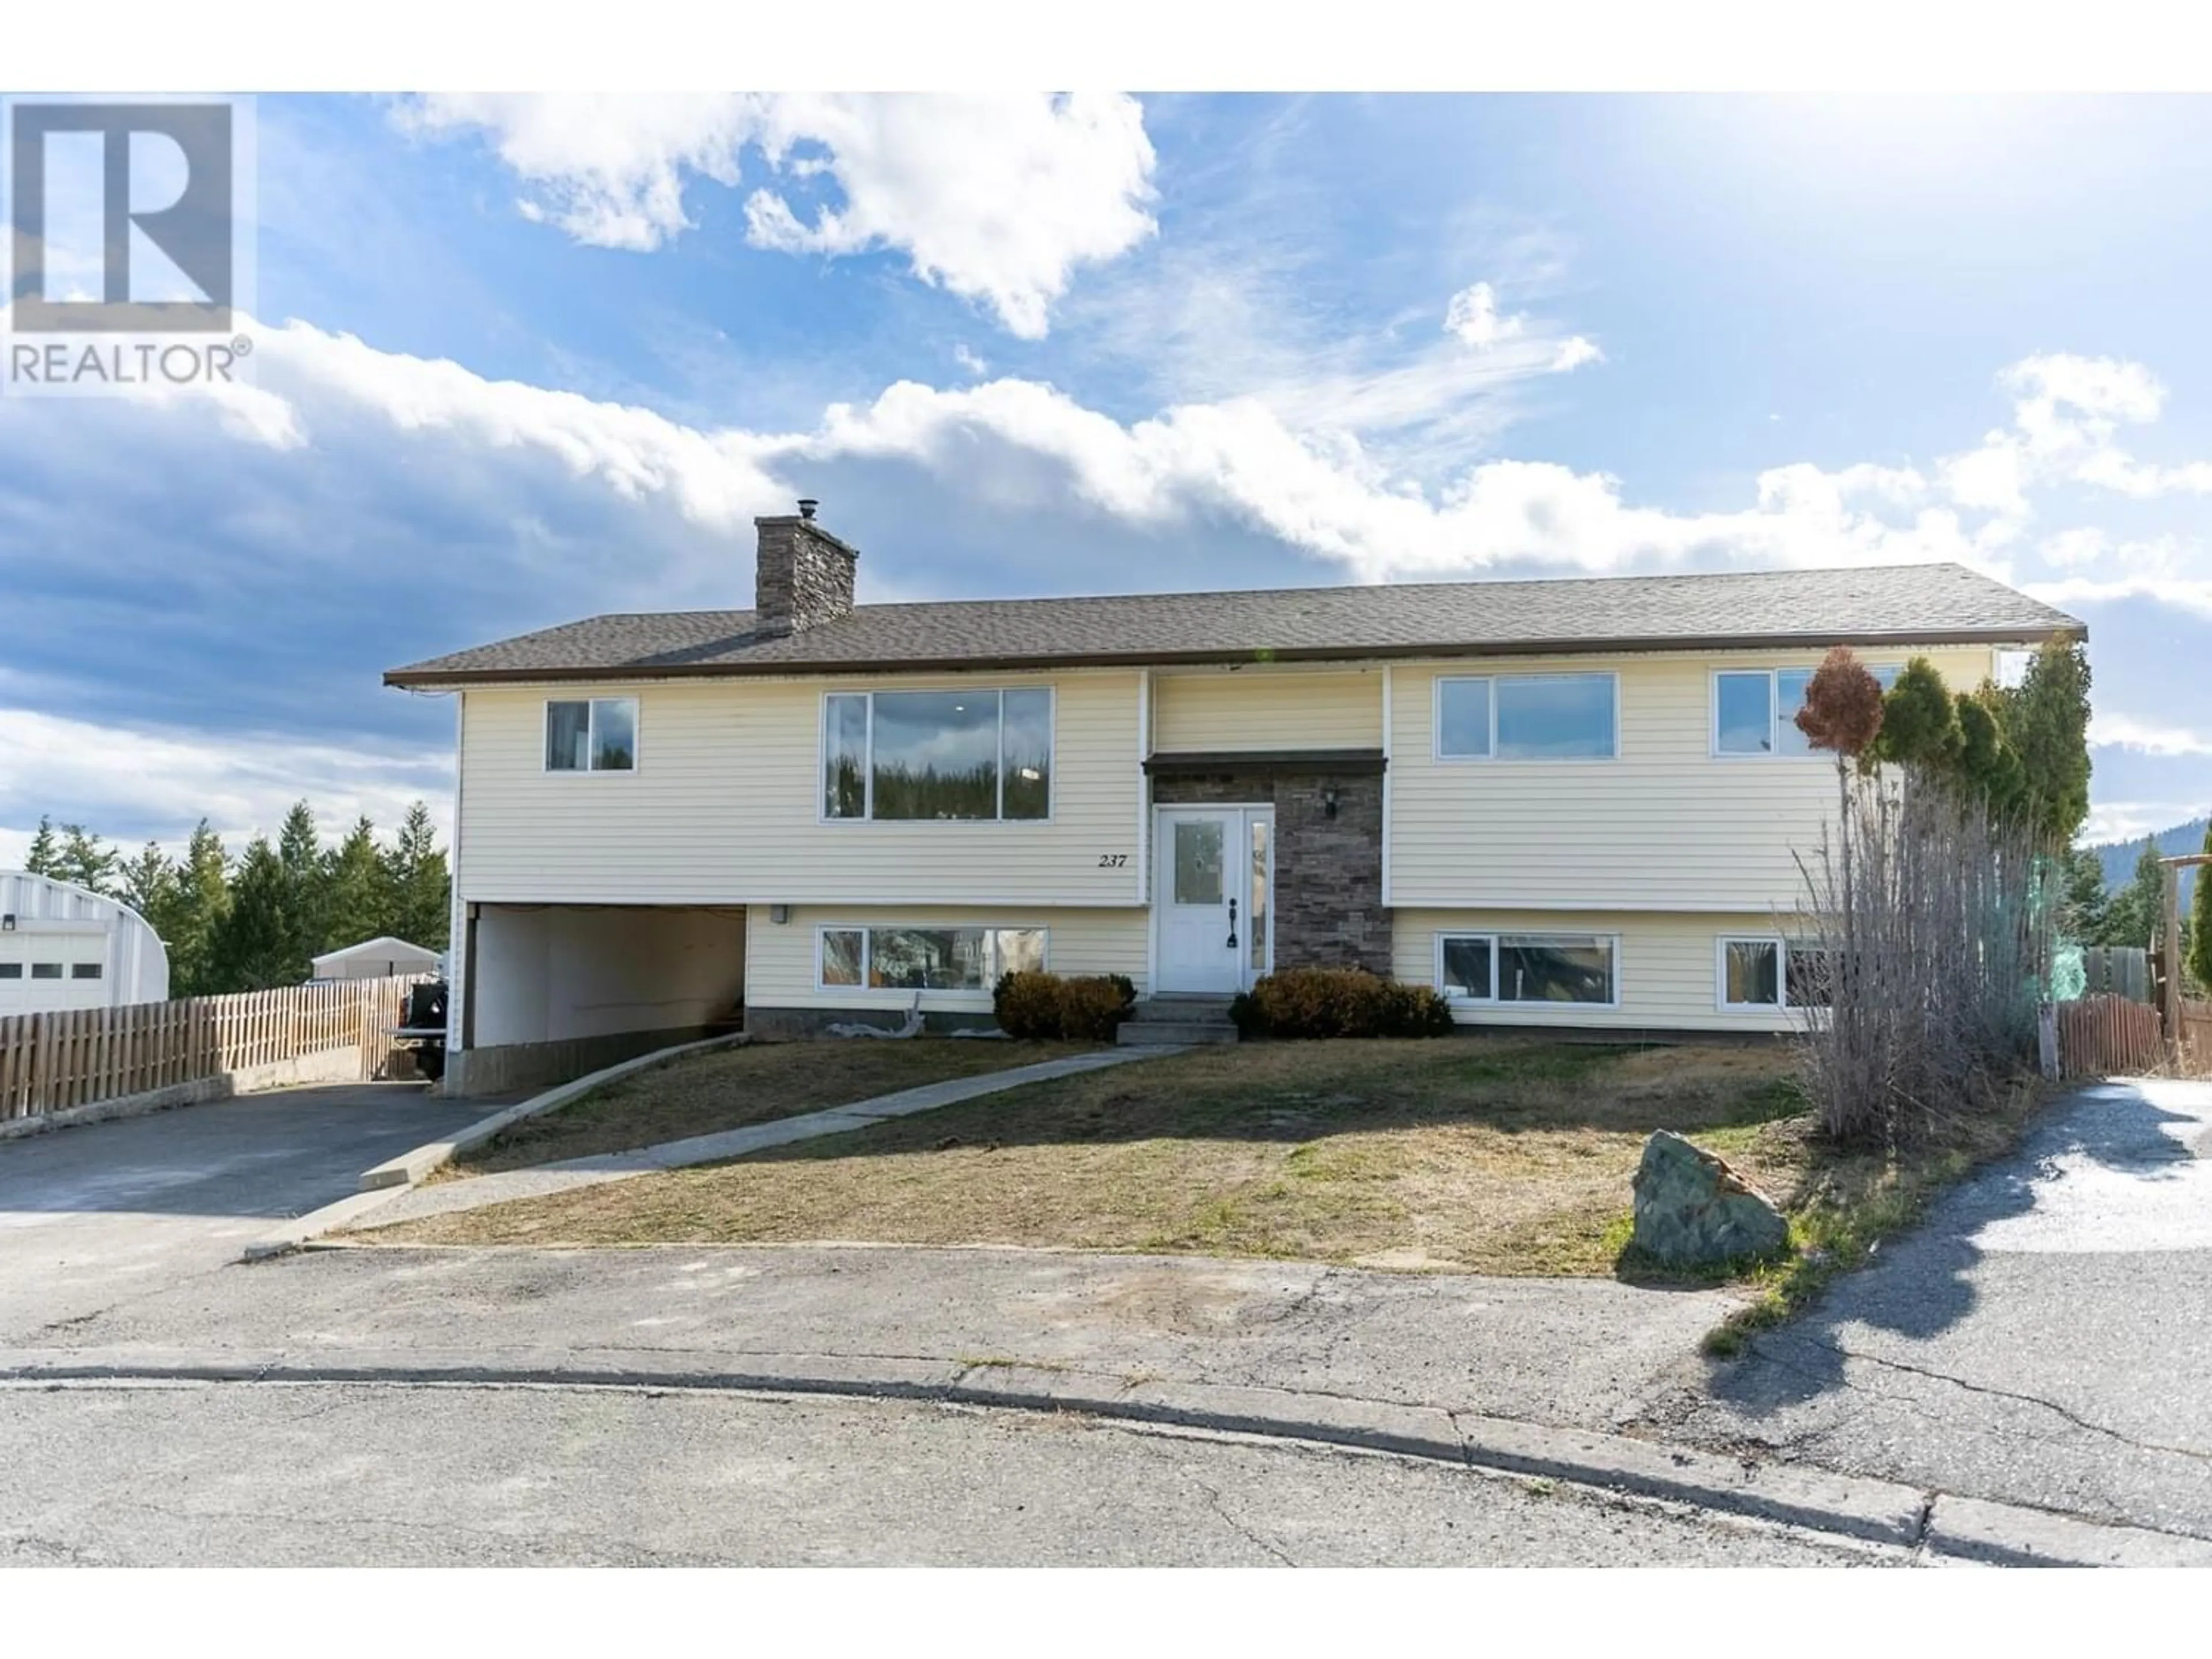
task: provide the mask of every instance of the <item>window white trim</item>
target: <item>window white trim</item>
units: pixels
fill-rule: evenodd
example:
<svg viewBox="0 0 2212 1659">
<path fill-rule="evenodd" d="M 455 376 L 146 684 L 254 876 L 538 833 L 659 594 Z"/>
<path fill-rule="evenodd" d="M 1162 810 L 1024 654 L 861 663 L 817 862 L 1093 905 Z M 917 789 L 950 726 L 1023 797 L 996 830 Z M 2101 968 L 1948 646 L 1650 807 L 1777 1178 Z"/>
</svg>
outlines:
<svg viewBox="0 0 2212 1659">
<path fill-rule="evenodd" d="M 1549 1015 L 1571 1011 L 1619 1012 L 1623 1006 L 1625 968 L 1622 935 L 1617 933 L 1547 929 L 1438 929 L 1432 937 L 1432 986 L 1456 1008 L 1491 1010 L 1501 1012 L 1537 1010 Z M 1603 945 L 1608 952 L 1610 1000 L 1604 1001 L 1559 1001 L 1505 998 L 1502 995 L 1501 965 L 1504 947 L 1508 941 L 1544 940 Z M 1489 945 L 1491 994 L 1482 998 L 1452 996 L 1445 988 L 1443 954 L 1447 940 L 1480 940 Z"/>
<path fill-rule="evenodd" d="M 550 776 L 632 775 L 642 769 L 642 698 L 631 693 L 615 696 L 547 696 L 543 702 L 538 757 L 543 775 Z M 590 764 L 580 767 L 560 768 L 550 764 L 550 709 L 554 705 L 580 703 L 586 705 L 586 760 L 597 759 L 596 709 L 600 703 L 625 702 L 629 705 L 633 739 L 631 763 L 628 768 L 604 768 Z"/>
<path fill-rule="evenodd" d="M 1441 764 L 1524 765 L 1606 765 L 1621 759 L 1621 677 L 1617 670 L 1560 670 L 1541 673 L 1468 675 L 1438 674 L 1432 682 L 1431 714 L 1431 758 Z M 1601 756 L 1527 757 L 1500 757 L 1499 751 L 1500 685 L 1510 683 L 1525 683 L 1555 679 L 1603 679 L 1610 682 L 1610 753 Z M 1447 753 L 1442 747 L 1443 719 L 1442 702 L 1446 685 L 1479 682 L 1487 685 L 1489 724 L 1487 753 L 1475 755 Z"/>
<path fill-rule="evenodd" d="M 1734 666 L 1715 668 L 1711 672 L 1709 689 L 1709 757 L 1728 762 L 1802 762 L 1810 760 L 1833 764 L 1832 753 L 1814 749 L 1805 753 L 1784 753 L 1779 747 L 1782 727 L 1786 721 L 1794 722 L 1796 709 L 1782 709 L 1778 689 L 1778 675 L 1783 672 L 1814 672 L 1819 665 L 1785 664 L 1770 667 Z M 1762 751 L 1726 750 L 1720 745 L 1720 680 L 1725 677 L 1752 677 L 1762 675 L 1766 678 L 1769 705 L 1768 748 Z M 1887 693 L 1902 672 L 1904 664 L 1865 664 Z"/>
<path fill-rule="evenodd" d="M 1788 947 L 1786 940 L 1778 934 L 1742 933 L 1716 935 L 1714 946 L 1715 994 L 1716 1011 L 1725 1013 L 1769 1015 L 1788 1012 L 1787 988 Z M 1732 1001 L 1728 995 L 1728 954 L 1730 947 L 1743 945 L 1769 945 L 1775 949 L 1777 1000 L 1771 1003 Z"/>
<path fill-rule="evenodd" d="M 817 824 L 836 827 L 866 824 L 985 826 L 1038 826 L 1054 823 L 1058 805 L 1060 753 L 1057 724 L 1057 696 L 1055 685 L 1017 683 L 988 687 L 908 686 L 828 688 L 821 693 L 817 708 L 815 798 Z M 957 693 L 978 696 L 991 696 L 999 699 L 998 751 L 998 815 L 989 818 L 879 818 L 875 815 L 873 748 L 875 698 L 879 695 Z M 1042 691 L 1047 696 L 1050 771 L 1047 781 L 1047 812 L 1043 817 L 1016 819 L 1005 816 L 1005 696 L 1018 691 Z M 866 708 L 862 761 L 863 812 L 858 817 L 831 816 L 828 809 L 828 714 L 830 700 L 842 696 L 864 698 Z"/>
<path fill-rule="evenodd" d="M 1043 970 L 1051 971 L 1051 928 L 1044 924 L 947 921 L 879 922 L 832 921 L 816 925 L 814 941 L 814 988 L 832 995 L 914 996 L 964 1000 L 988 1004 L 1003 971 L 995 936 L 991 939 L 984 985 L 980 988 L 921 989 L 907 987 L 872 986 L 869 981 L 872 962 L 872 934 L 880 932 L 937 932 L 975 931 L 993 937 L 1000 933 L 1036 933 L 1042 936 Z M 825 981 L 826 936 L 831 933 L 859 933 L 861 945 L 858 984 L 833 984 Z"/>
<path fill-rule="evenodd" d="M 1717 1012 L 1752 1015 L 1802 1014 L 1820 1012 L 1825 1005 L 1796 1003 L 1790 999 L 1791 952 L 1803 943 L 1778 933 L 1744 933 L 1716 935 L 1714 951 L 1714 999 Z M 1776 948 L 1778 1001 L 1771 1003 L 1745 1003 L 1730 1001 L 1728 997 L 1727 955 L 1729 945 L 1745 944 L 1770 945 Z"/>
</svg>

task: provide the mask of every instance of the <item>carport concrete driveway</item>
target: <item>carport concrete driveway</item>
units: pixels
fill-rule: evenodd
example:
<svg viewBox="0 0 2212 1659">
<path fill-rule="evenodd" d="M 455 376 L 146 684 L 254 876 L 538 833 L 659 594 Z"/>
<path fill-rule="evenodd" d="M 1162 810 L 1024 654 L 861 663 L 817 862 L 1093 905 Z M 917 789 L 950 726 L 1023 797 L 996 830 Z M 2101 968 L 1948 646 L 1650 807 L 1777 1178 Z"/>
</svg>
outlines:
<svg viewBox="0 0 2212 1659">
<path fill-rule="evenodd" d="M 306 1087 L 0 1143 L 0 1345 L 27 1341 L 131 1298 L 164 1289 L 231 1261 L 270 1221 L 301 1213 L 355 1191 L 362 1170 L 483 1115 L 483 1102 L 433 1102 L 417 1084 Z"/>
</svg>

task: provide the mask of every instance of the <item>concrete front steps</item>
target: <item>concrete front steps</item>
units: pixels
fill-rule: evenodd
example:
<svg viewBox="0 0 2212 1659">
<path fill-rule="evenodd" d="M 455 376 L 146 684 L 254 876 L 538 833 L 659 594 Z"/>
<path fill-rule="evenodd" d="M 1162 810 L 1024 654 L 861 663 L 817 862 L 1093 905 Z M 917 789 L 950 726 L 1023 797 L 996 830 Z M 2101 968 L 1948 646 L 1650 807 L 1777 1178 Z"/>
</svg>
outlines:
<svg viewBox="0 0 2212 1659">
<path fill-rule="evenodd" d="M 1139 1000 L 1116 1034 L 1121 1046 L 1140 1047 L 1182 1046 L 1236 1042 L 1239 1034 L 1229 1018 L 1230 998 L 1170 994 Z"/>
</svg>

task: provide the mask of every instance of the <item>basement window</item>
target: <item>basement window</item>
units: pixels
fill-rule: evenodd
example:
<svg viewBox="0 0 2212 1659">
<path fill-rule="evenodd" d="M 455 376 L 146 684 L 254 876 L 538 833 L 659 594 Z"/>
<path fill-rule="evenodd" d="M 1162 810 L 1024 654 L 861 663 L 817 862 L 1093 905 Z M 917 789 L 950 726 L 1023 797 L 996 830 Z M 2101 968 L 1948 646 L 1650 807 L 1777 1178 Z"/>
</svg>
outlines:
<svg viewBox="0 0 2212 1659">
<path fill-rule="evenodd" d="M 1788 1009 L 1826 1007 L 1829 1004 L 1830 961 L 1826 951 L 1776 936 L 1723 937 L 1717 941 L 1717 1002 L 1723 1012 L 1775 1012 Z"/>
<path fill-rule="evenodd" d="M 1042 970 L 1046 961 L 1047 930 L 1040 928 L 953 927 L 827 927 L 820 930 L 819 986 L 827 990 L 868 988 L 988 993 L 1006 972 Z"/>
</svg>

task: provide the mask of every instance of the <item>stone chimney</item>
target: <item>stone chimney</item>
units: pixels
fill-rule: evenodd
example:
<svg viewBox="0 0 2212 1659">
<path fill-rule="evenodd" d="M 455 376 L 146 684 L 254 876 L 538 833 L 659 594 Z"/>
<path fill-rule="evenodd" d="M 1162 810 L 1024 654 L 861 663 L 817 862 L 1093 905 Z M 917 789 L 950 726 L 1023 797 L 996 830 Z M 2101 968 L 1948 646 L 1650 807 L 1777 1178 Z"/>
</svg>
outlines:
<svg viewBox="0 0 2212 1659">
<path fill-rule="evenodd" d="M 757 632 L 770 636 L 785 636 L 847 617 L 853 611 L 857 550 L 821 528 L 813 520 L 818 502 L 804 498 L 796 516 L 757 517 L 757 546 L 756 607 Z"/>
</svg>

